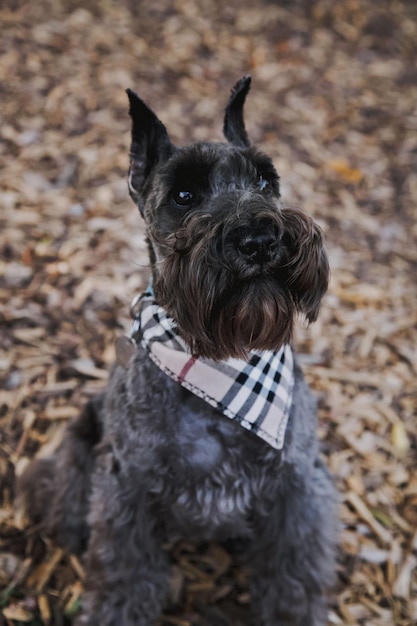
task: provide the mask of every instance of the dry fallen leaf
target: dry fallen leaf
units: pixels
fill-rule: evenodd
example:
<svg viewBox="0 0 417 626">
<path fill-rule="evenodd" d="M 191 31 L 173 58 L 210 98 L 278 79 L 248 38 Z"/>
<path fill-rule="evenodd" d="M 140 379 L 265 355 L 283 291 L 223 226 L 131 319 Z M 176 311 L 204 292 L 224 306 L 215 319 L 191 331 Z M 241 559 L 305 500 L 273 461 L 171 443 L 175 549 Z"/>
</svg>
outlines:
<svg viewBox="0 0 417 626">
<path fill-rule="evenodd" d="M 3 616 L 8 620 L 12 620 L 25 623 L 30 622 L 34 619 L 34 614 L 24 608 L 18 604 L 11 604 L 2 610 Z"/>
<path fill-rule="evenodd" d="M 400 456 L 405 457 L 410 449 L 410 441 L 403 423 L 398 420 L 392 426 L 391 433 L 391 437 L 393 445 L 396 450 Z"/>
<path fill-rule="evenodd" d="M 363 177 L 363 173 L 360 169 L 351 167 L 348 162 L 342 159 L 334 159 L 327 162 L 326 166 L 335 172 L 345 181 L 349 183 L 357 184 L 361 181 Z"/>
</svg>

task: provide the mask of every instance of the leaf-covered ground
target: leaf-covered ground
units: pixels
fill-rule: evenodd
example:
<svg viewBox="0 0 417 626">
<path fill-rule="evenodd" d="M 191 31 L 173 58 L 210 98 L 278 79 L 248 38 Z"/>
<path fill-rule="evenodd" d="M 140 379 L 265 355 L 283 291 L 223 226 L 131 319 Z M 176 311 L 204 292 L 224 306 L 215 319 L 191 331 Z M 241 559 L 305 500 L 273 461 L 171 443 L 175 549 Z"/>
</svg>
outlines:
<svg viewBox="0 0 417 626">
<path fill-rule="evenodd" d="M 67 420 L 77 414 L 84 401 L 103 387 L 114 352 L 114 340 L 129 327 L 129 301 L 147 284 L 147 262 L 140 219 L 127 194 L 129 127 L 125 89 L 131 86 L 159 113 L 177 144 L 204 139 L 221 140 L 222 114 L 232 84 L 243 74 L 252 73 L 254 85 L 246 106 L 247 127 L 253 141 L 272 154 L 281 176 L 284 203 L 306 208 L 324 227 L 332 268 L 332 282 L 318 322 L 308 330 L 300 326 L 295 343 L 318 401 L 323 454 L 341 489 L 341 523 L 339 582 L 331 601 L 329 624 L 410 626 L 417 622 L 417 445 L 415 424 L 417 400 L 417 223 L 417 5 L 413 0 L 277 1 L 163 0 L 3 1 L 0 6 L 0 164 L 0 384 L 0 623 L 67 624 L 79 606 L 83 577 L 82 562 L 39 540 L 12 508 L 15 477 L 35 454 L 46 454 L 58 443 Z M 248 595 L 245 570 L 222 546 L 181 544 L 172 548 L 173 586 L 171 603 L 162 619 L 163 624 L 248 623 Z"/>
</svg>

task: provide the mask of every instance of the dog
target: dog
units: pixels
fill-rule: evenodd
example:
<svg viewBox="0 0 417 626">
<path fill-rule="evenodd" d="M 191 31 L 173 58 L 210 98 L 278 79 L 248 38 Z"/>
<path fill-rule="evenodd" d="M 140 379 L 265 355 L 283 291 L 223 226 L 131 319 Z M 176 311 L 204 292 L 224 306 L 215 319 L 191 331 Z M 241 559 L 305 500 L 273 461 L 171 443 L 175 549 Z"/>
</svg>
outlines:
<svg viewBox="0 0 417 626">
<path fill-rule="evenodd" d="M 85 553 L 86 580 L 81 613 L 76 619 L 77 626 L 148 626 L 157 620 L 167 596 L 170 565 L 162 544 L 185 538 L 200 541 L 242 540 L 250 571 L 252 622 L 258 626 L 318 626 L 326 623 L 327 595 L 334 581 L 337 537 L 337 497 L 332 478 L 320 458 L 316 429 L 316 406 L 291 349 L 294 320 L 301 313 L 309 323 L 315 321 L 328 284 L 329 266 L 320 228 L 301 210 L 282 207 L 278 175 L 271 159 L 251 145 L 244 124 L 243 108 L 252 81 L 247 75 L 235 84 L 224 112 L 224 143 L 199 142 L 179 148 L 172 144 L 164 124 L 134 92 L 128 89 L 132 127 L 129 179 L 129 191 L 144 220 L 152 274 L 151 286 L 134 304 L 132 336 L 120 339 L 116 347 L 117 359 L 106 391 L 89 402 L 80 416 L 68 426 L 67 436 L 52 458 L 35 460 L 19 480 L 18 493 L 32 519 L 60 545 L 78 554 Z"/>
</svg>

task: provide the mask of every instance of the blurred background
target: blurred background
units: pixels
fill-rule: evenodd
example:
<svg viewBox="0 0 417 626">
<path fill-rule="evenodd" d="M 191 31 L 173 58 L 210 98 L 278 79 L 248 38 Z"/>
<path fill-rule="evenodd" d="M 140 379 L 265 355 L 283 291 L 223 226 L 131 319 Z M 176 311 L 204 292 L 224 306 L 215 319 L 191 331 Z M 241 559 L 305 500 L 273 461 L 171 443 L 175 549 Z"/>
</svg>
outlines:
<svg viewBox="0 0 417 626">
<path fill-rule="evenodd" d="M 283 203 L 306 209 L 324 228 L 332 269 L 332 282 L 318 322 L 309 329 L 300 324 L 294 341 L 308 379 L 318 398 L 322 450 L 340 488 L 342 529 L 337 590 L 331 600 L 329 624 L 389 625 L 408 626 L 417 623 L 417 478 L 416 473 L 417 275 L 417 3 L 412 0 L 301 0 L 297 1 L 139 0 L 49 0 L 27 1 L 1 0 L 0 15 L 0 624 L 68 625 L 79 607 L 83 576 L 82 563 L 26 530 L 20 511 L 13 511 L 14 478 L 35 454 L 46 454 L 58 444 L 67 420 L 76 415 L 83 403 L 105 385 L 116 339 L 129 328 L 129 302 L 146 285 L 149 274 L 141 220 L 126 191 L 130 129 L 125 88 L 131 87 L 154 109 L 166 125 L 174 143 L 222 139 L 223 110 L 233 83 L 244 74 L 251 73 L 254 83 L 246 105 L 246 124 L 251 139 L 272 156 L 281 176 Z M 245 568 L 223 546 L 181 544 L 171 548 L 173 566 L 171 602 L 160 624 L 248 624 L 248 594 Z"/>
</svg>

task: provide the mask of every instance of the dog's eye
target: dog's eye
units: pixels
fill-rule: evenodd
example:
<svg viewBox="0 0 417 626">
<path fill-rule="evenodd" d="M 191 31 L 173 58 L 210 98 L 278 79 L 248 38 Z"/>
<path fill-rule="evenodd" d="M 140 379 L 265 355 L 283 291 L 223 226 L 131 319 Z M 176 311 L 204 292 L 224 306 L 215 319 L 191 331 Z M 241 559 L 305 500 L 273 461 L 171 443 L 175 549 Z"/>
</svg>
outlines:
<svg viewBox="0 0 417 626">
<path fill-rule="evenodd" d="M 259 176 L 259 178 L 257 182 L 257 186 L 260 191 L 264 191 L 270 184 L 269 180 L 266 179 L 261 176 Z"/>
<path fill-rule="evenodd" d="M 173 198 L 176 203 L 177 204 L 181 206 L 188 206 L 193 203 L 194 199 L 194 195 L 191 191 L 185 190 L 178 190 L 180 191 L 175 191 L 173 194 Z"/>
</svg>

